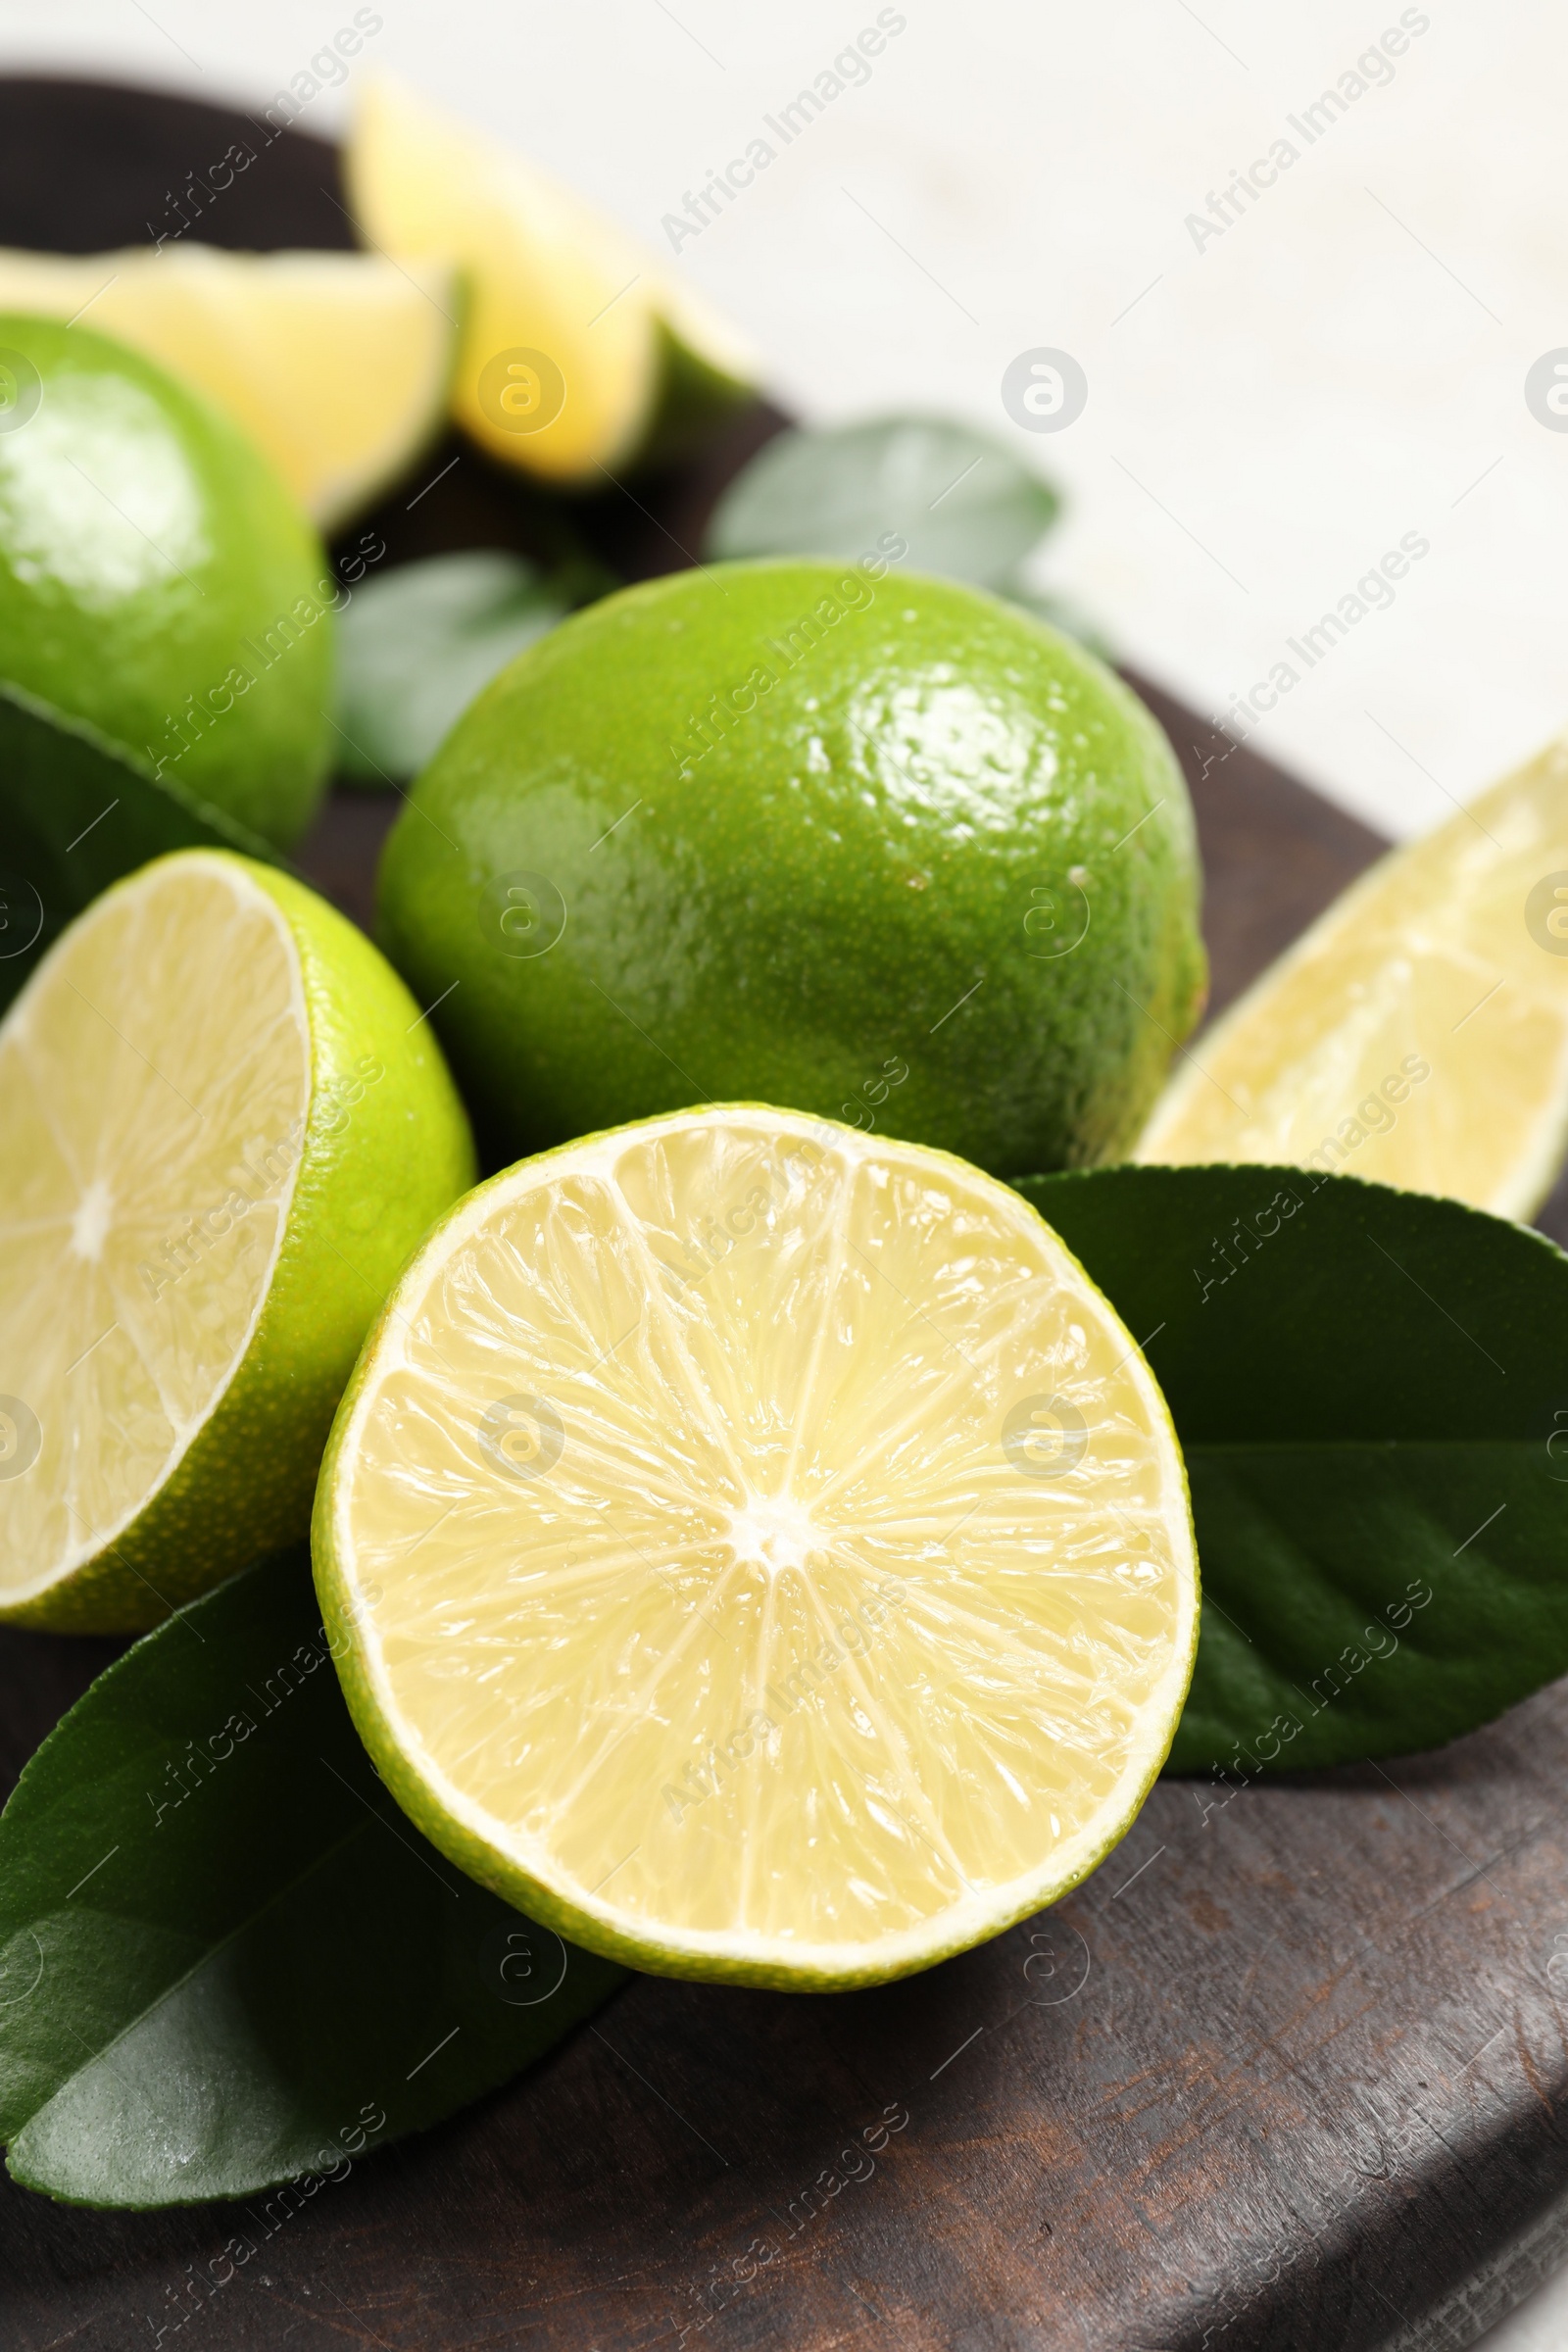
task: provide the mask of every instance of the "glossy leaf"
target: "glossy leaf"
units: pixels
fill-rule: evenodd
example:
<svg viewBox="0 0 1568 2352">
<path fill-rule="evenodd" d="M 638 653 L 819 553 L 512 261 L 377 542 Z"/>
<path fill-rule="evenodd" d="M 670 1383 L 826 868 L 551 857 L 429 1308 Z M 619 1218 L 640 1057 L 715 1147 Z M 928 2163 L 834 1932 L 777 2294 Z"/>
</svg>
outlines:
<svg viewBox="0 0 1568 2352">
<path fill-rule="evenodd" d="M 132 2208 L 250 2193 L 286 2180 L 336 2173 L 366 2149 L 437 2121 L 536 2059 L 621 1983 L 624 1971 L 564 1943 L 463 1877 L 420 1838 L 383 1790 L 352 1730 L 302 1547 L 258 1566 L 179 1612 L 107 1670 L 41 1745 L 0 1819 L 0 2128 L 15 2178 L 69 2201 Z"/>
<path fill-rule="evenodd" d="M 1168 1769 L 1243 1775 L 1428 1747 L 1478 1726 L 1568 1668 L 1568 1258 L 1542 1236 L 1453 1202 L 1287 1168 L 1148 1167 L 1028 1179 L 1019 1186 L 1075 1251 L 1141 1341 L 1169 1403 L 1189 1468 L 1204 1596 L 1199 1663 Z"/>
<path fill-rule="evenodd" d="M 566 616 L 568 599 L 524 559 L 497 551 L 468 551 L 413 562 L 366 581 L 344 612 L 339 628 L 339 769 L 347 781 L 374 784 L 410 778 L 423 766 L 468 703 L 514 657 Z"/>
<path fill-rule="evenodd" d="M 710 526 L 706 553 L 712 559 L 788 555 L 834 557 L 852 561 L 903 541 L 906 552 L 895 559 L 910 568 L 1000 589 L 1050 526 L 1058 509 L 1057 494 L 1000 443 L 957 422 L 918 416 L 892 416 L 836 428 L 789 430 L 770 440 L 725 491 Z"/>
<path fill-rule="evenodd" d="M 86 724 L 72 720 L 19 687 L 0 680 L 0 1007 L 10 1001 L 60 929 L 113 880 L 169 850 L 220 846 L 278 864 L 277 851 L 218 809 L 190 795 L 172 779 L 156 780 Z"/>
</svg>

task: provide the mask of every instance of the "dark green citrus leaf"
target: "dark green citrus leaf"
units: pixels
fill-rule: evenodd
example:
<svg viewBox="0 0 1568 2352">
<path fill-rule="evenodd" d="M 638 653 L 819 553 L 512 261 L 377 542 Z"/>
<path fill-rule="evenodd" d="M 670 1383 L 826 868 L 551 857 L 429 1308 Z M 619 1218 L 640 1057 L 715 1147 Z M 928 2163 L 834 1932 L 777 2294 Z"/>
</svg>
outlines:
<svg viewBox="0 0 1568 2352">
<path fill-rule="evenodd" d="M 233 819 L 188 793 L 171 778 L 158 779 L 132 762 L 85 722 L 69 718 L 16 685 L 0 680 L 0 1008 L 11 1000 L 56 934 L 109 883 L 167 851 L 191 847 L 226 848 L 277 864 L 277 851 Z"/>
<path fill-rule="evenodd" d="M 835 557 L 849 561 L 878 552 L 917 570 L 999 588 L 1049 528 L 1058 510 L 1058 496 L 1002 444 L 959 423 L 918 416 L 893 416 L 837 428 L 789 430 L 772 438 L 724 492 L 710 525 L 706 553 L 712 560 L 776 555 Z"/>
<path fill-rule="evenodd" d="M 1026 1180 L 1020 1186 L 1110 1297 L 1141 1343 L 1165 1393 L 1189 1466 L 1204 1598 L 1198 1668 L 1168 1768 L 1250 1774 L 1424 1748 L 1472 1730 L 1568 1668 L 1568 1259 L 1544 1237 L 1454 1202 L 1283 1167 L 1130 1168 Z"/>
<path fill-rule="evenodd" d="M 379 2142 L 429 2125 L 529 2065 L 611 1993 L 625 1972 L 563 1942 L 462 1876 L 416 1832 L 382 1789 L 349 1722 L 302 1547 L 261 1564 L 177 1613 L 107 1670 L 41 1745 L 0 1819 L 0 2127 L 12 2174 L 26 2185 L 74 2202 L 136 2208 L 251 2193 L 307 2175 L 306 2191 Z"/>
<path fill-rule="evenodd" d="M 468 703 L 510 660 L 565 616 L 569 602 L 522 558 L 497 551 L 466 551 L 406 564 L 360 586 L 339 624 L 338 766 L 346 781 L 370 784 L 409 779 L 423 766 Z"/>
</svg>

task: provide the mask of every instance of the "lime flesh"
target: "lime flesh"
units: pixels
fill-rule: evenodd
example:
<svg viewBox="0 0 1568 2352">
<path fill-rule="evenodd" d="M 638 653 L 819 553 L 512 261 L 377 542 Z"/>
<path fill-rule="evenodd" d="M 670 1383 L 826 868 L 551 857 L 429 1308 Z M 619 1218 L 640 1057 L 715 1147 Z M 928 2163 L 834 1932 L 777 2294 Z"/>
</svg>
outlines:
<svg viewBox="0 0 1568 2352">
<path fill-rule="evenodd" d="M 430 1237 L 362 1356 L 324 1463 L 314 1536 L 318 1580 L 358 1728 L 405 1810 L 462 1867 L 574 1939 L 657 1972 L 820 1989 L 877 1981 L 928 1965 L 1055 1899 L 1089 1871 L 1130 1825 L 1165 1753 L 1182 1705 L 1196 1642 L 1197 1571 L 1183 1466 L 1162 1398 L 1131 1336 L 1052 1232 L 1016 1194 L 949 1156 L 760 1107 L 721 1106 L 610 1133 L 519 1165 L 472 1194 Z"/>
<path fill-rule="evenodd" d="M 1336 903 L 1196 1047 L 1157 1106 L 1136 1154 L 1147 1162 L 1288 1162 L 1455 1198 L 1503 1217 L 1531 1218 L 1551 1187 L 1568 1140 L 1568 742 L 1555 743 L 1427 837 L 1391 853 Z"/>
<path fill-rule="evenodd" d="M 0 308 L 68 319 L 90 305 L 93 331 L 122 339 L 222 409 L 267 457 L 291 494 L 322 531 L 338 529 L 404 470 L 443 425 L 461 301 L 452 271 L 441 264 L 397 265 L 378 255 L 304 252 L 236 254 L 185 240 L 160 251 L 144 248 L 81 257 L 0 250 Z"/>
<path fill-rule="evenodd" d="M 754 393 L 758 363 L 748 344 L 705 300 L 619 228 L 517 153 L 436 108 L 393 75 L 368 81 L 357 106 L 345 160 L 352 206 L 369 244 L 390 256 L 461 263 L 467 294 L 452 401 L 456 419 L 497 462 L 561 482 L 602 489 L 606 468 L 670 462 L 700 441 Z"/>
<path fill-rule="evenodd" d="M 0 1094 L 8 1109 L 0 1174 L 0 1614 L 87 1631 L 134 1630 L 306 1527 L 321 1445 L 359 1344 L 404 1259 L 473 1170 L 466 1126 L 437 1050 L 397 979 L 350 924 L 297 883 L 241 858 L 193 851 L 160 860 L 107 892 L 57 943 L 0 1024 Z"/>
</svg>

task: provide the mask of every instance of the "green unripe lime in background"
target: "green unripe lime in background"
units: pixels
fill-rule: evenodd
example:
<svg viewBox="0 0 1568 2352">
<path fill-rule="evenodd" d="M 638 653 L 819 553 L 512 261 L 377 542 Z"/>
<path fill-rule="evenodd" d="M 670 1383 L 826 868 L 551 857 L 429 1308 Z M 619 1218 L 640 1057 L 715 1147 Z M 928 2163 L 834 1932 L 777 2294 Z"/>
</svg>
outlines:
<svg viewBox="0 0 1568 2352">
<path fill-rule="evenodd" d="M 521 655 L 470 707 L 419 780 L 388 842 L 379 882 L 379 937 L 439 1028 L 492 1152 L 509 1156 L 700 1100 L 767 1100 L 952 1150 L 1000 1174 L 1094 1163 L 1128 1150 L 1204 996 L 1191 806 L 1169 745 L 1144 706 L 1083 648 L 993 598 L 950 582 L 901 575 L 878 556 L 854 566 L 794 561 L 725 564 L 639 585 L 596 605 Z"/>
<path fill-rule="evenodd" d="M 133 760 L 281 846 L 297 838 L 314 812 L 326 777 L 335 589 L 319 540 L 259 452 L 228 422 L 145 359 L 81 325 L 0 313 L 0 675 L 70 717 L 87 721 Z"/>
</svg>

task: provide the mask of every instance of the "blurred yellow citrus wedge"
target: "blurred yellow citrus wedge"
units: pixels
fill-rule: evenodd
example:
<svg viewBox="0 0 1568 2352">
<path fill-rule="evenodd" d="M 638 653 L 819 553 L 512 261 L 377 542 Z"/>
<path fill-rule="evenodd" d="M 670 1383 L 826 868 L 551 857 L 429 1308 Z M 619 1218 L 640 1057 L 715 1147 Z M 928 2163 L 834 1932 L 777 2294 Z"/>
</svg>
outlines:
<svg viewBox="0 0 1568 2352">
<path fill-rule="evenodd" d="M 1135 1818 L 1172 1740 L 1195 1654 L 1198 1578 L 1184 1469 L 1163 1399 L 1132 1337 L 1049 1226 L 1011 1190 L 945 1153 L 758 1106 L 716 1106 L 650 1120 L 522 1162 L 471 1194 L 435 1229 L 365 1348 L 324 1462 L 313 1537 L 318 1582 L 354 1716 L 382 1776 L 415 1822 L 464 1869 L 576 1940 L 655 1972 L 817 1989 L 876 1982 L 930 1965 L 1057 1899 L 1099 1862 Z"/>
<path fill-rule="evenodd" d="M 313 520 L 329 533 L 372 503 L 442 428 L 454 357 L 460 302 L 453 270 L 436 260 L 400 267 L 375 255 L 304 252 L 246 255 L 181 242 L 77 258 L 0 249 L 0 308 L 86 322 L 150 357 L 224 410 L 264 453 Z"/>
<path fill-rule="evenodd" d="M 1556 741 L 1429 836 L 1392 852 L 1339 899 L 1194 1048 L 1156 1107 L 1135 1156 L 1146 1163 L 1288 1162 L 1455 1198 L 1506 1217 L 1529 1218 L 1550 1189 L 1568 1138 L 1568 739 Z"/>
<path fill-rule="evenodd" d="M 469 297 L 453 397 L 457 420 L 499 461 L 562 482 L 595 481 L 598 470 L 675 451 L 694 427 L 749 395 L 755 370 L 749 350 L 700 297 L 672 284 L 658 260 L 549 175 L 475 128 L 439 111 L 396 78 L 381 76 L 365 83 L 344 157 L 350 202 L 368 244 L 394 257 L 447 258 L 463 268 Z"/>
</svg>

